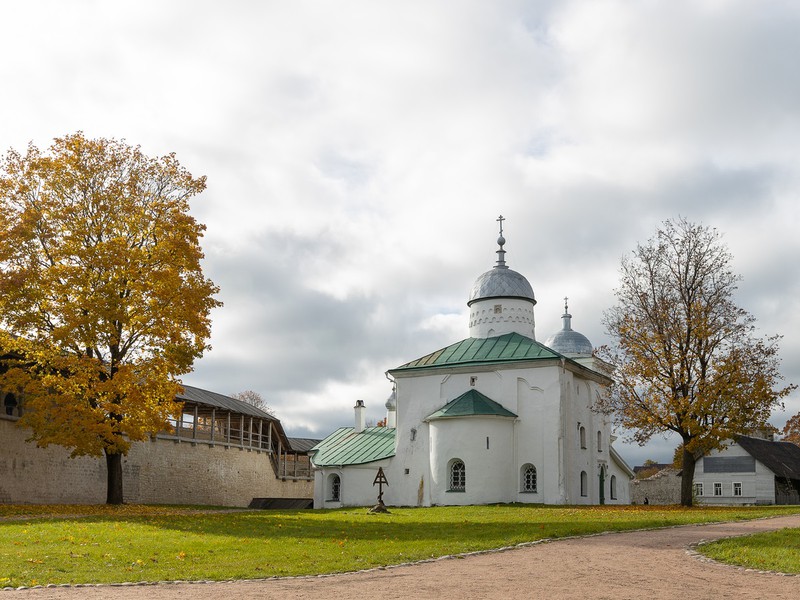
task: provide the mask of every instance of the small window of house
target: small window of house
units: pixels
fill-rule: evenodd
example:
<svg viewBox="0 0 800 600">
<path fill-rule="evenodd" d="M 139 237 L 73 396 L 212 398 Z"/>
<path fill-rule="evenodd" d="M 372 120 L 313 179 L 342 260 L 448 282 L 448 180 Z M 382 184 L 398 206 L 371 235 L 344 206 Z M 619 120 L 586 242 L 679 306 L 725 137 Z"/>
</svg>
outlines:
<svg viewBox="0 0 800 600">
<path fill-rule="evenodd" d="M 535 467 L 531 464 L 525 464 L 521 470 L 521 491 L 525 493 L 537 493 L 537 472 Z"/>
<path fill-rule="evenodd" d="M 698 483 L 694 483 L 694 493 L 695 497 L 702 497 L 704 494 L 704 487 L 702 482 Z"/>
<path fill-rule="evenodd" d="M 585 427 L 581 426 L 580 426 L 579 430 L 580 444 L 581 449 L 585 449 L 587 448 L 586 439 L 586 432 Z"/>
<path fill-rule="evenodd" d="M 580 496 L 584 497 L 588 496 L 588 479 L 586 471 L 582 471 L 580 475 Z"/>
<path fill-rule="evenodd" d="M 502 305 L 496 304 L 498 305 L 494 305 L 494 313 L 497 314 L 501 314 L 502 312 Z"/>
<path fill-rule="evenodd" d="M 720 482 L 715 482 L 713 485 L 714 492 L 714 496 L 722 496 L 722 483 Z"/>
<path fill-rule="evenodd" d="M 733 492 L 733 496 L 742 496 L 742 483 L 740 482 L 734 482 L 732 485 Z"/>
<path fill-rule="evenodd" d="M 598 452 L 602 452 L 602 433 L 601 431 L 597 431 L 597 450 Z"/>
<path fill-rule="evenodd" d="M 449 472 L 449 491 L 456 492 L 464 492 L 466 484 L 465 469 L 465 465 L 463 461 L 459 459 L 455 459 L 450 463 Z"/>
<path fill-rule="evenodd" d="M 617 499 L 617 492 L 616 487 L 617 485 L 616 480 L 616 476 L 612 475 L 610 479 L 610 496 L 613 500 Z"/>
</svg>

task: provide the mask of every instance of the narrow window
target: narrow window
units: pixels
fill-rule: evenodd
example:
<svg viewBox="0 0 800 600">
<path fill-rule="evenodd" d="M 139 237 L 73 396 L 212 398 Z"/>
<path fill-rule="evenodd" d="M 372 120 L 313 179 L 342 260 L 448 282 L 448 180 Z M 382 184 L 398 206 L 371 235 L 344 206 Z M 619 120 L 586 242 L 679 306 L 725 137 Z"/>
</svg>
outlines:
<svg viewBox="0 0 800 600">
<path fill-rule="evenodd" d="M 714 489 L 714 496 L 722 496 L 722 483 L 718 482 L 713 483 Z"/>
<path fill-rule="evenodd" d="M 527 464 L 522 466 L 522 472 L 521 491 L 527 493 L 537 493 L 537 472 L 535 466 Z"/>
<path fill-rule="evenodd" d="M 613 500 L 617 499 L 616 480 L 616 476 L 612 475 L 610 479 L 610 496 L 612 500 Z"/>
<path fill-rule="evenodd" d="M 586 444 L 586 432 L 585 427 L 581 426 L 580 427 L 579 431 L 580 441 L 580 445 L 581 449 L 586 449 L 587 445 Z"/>
<path fill-rule="evenodd" d="M 466 481 L 465 472 L 465 463 L 459 459 L 455 459 L 451 463 L 449 471 L 449 491 L 456 491 L 461 492 L 465 491 L 465 485 Z"/>
<path fill-rule="evenodd" d="M 602 452 L 602 433 L 601 431 L 597 431 L 597 450 L 598 452 Z"/>
<path fill-rule="evenodd" d="M 486 449 L 489 450 L 490 448 L 490 441 L 488 435 L 486 438 Z"/>
<path fill-rule="evenodd" d="M 587 473 L 583 470 L 580 475 L 580 496 L 584 497 L 588 496 L 587 484 L 588 482 Z"/>
<path fill-rule="evenodd" d="M 704 487 L 702 482 L 698 483 L 694 483 L 694 495 L 697 497 L 702 497 L 704 494 Z"/>
<path fill-rule="evenodd" d="M 475 386 L 477 382 L 477 376 L 471 376 L 470 379 L 470 386 Z"/>
<path fill-rule="evenodd" d="M 332 474 L 329 479 L 330 483 L 330 501 L 340 501 L 341 495 L 341 480 L 338 474 Z"/>
<path fill-rule="evenodd" d="M 733 496 L 742 496 L 742 483 L 740 482 L 735 482 L 731 485 L 733 485 Z"/>
</svg>

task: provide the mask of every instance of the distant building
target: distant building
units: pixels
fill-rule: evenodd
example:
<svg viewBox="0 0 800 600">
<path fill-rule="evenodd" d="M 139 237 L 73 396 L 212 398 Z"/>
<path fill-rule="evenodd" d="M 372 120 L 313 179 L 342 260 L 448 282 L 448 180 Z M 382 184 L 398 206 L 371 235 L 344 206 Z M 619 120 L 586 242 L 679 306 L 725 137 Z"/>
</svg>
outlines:
<svg viewBox="0 0 800 600">
<path fill-rule="evenodd" d="M 543 344 L 535 340 L 534 293 L 526 277 L 507 267 L 501 226 L 496 266 L 478 277 L 468 298 L 470 337 L 388 371 L 397 386 L 387 402 L 386 427 L 365 427 L 363 401 L 355 403 L 355 427 L 340 428 L 310 451 L 316 471 L 314 504 L 317 508 L 376 504 L 377 488 L 373 485 L 378 468 L 382 467 L 389 485 L 383 490 L 386 505 L 458 505 L 509 502 L 557 504 L 628 504 L 631 470 L 613 448 L 610 424 L 604 415 L 593 410 L 611 382 L 585 336 L 572 330 L 566 303 L 562 329 Z"/>
<path fill-rule="evenodd" d="M 711 452 L 698 461 L 693 481 L 695 498 L 699 502 L 707 504 L 800 504 L 800 447 L 794 444 L 749 436 L 737 436 L 734 441 L 728 442 L 722 449 Z"/>
</svg>

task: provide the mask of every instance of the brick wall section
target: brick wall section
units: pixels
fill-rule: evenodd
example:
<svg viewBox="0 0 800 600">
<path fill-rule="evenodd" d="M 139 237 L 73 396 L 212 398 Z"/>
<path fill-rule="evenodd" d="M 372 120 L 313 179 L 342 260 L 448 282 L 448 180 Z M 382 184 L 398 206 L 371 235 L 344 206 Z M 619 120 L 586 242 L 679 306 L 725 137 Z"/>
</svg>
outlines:
<svg viewBox="0 0 800 600">
<path fill-rule="evenodd" d="M 127 457 L 123 458 L 124 501 L 131 503 L 153 503 L 247 506 L 254 497 L 288 498 L 313 498 L 313 481 L 282 481 L 276 478 L 267 453 L 232 447 L 156 439 L 133 444 Z M 16 421 L 0 415 L 0 503 L 104 503 L 106 496 L 106 468 L 104 459 L 82 457 L 71 459 L 67 450 L 59 446 L 40 448 L 25 441 L 31 432 L 16 426 Z"/>
</svg>

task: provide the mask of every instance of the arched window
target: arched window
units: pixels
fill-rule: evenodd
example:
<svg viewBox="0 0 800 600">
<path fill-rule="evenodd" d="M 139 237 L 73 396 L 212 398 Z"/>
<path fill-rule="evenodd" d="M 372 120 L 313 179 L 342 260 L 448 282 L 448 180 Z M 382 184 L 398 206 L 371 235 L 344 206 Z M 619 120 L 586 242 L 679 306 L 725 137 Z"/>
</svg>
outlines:
<svg viewBox="0 0 800 600">
<path fill-rule="evenodd" d="M 584 497 L 588 496 L 588 487 L 587 483 L 588 483 L 587 473 L 583 470 L 580 474 L 580 496 Z"/>
<path fill-rule="evenodd" d="M 455 459 L 451 461 L 449 468 L 449 491 L 457 491 L 461 492 L 465 491 L 466 483 L 465 463 L 459 459 Z"/>
<path fill-rule="evenodd" d="M 610 479 L 610 495 L 611 499 L 615 499 L 617 498 L 616 489 L 616 476 L 612 475 Z"/>
<path fill-rule="evenodd" d="M 341 480 L 339 474 L 331 474 L 329 477 L 329 501 L 340 501 L 341 497 Z"/>
<path fill-rule="evenodd" d="M 602 452 L 602 433 L 601 431 L 597 431 L 597 448 L 598 452 Z"/>
<path fill-rule="evenodd" d="M 586 441 L 586 432 L 585 427 L 581 426 L 580 426 L 579 430 L 580 444 L 581 449 L 585 449 L 587 448 Z"/>
<path fill-rule="evenodd" d="M 521 492 L 533 493 L 537 492 L 537 472 L 535 467 L 531 464 L 524 464 L 521 470 Z"/>
</svg>

